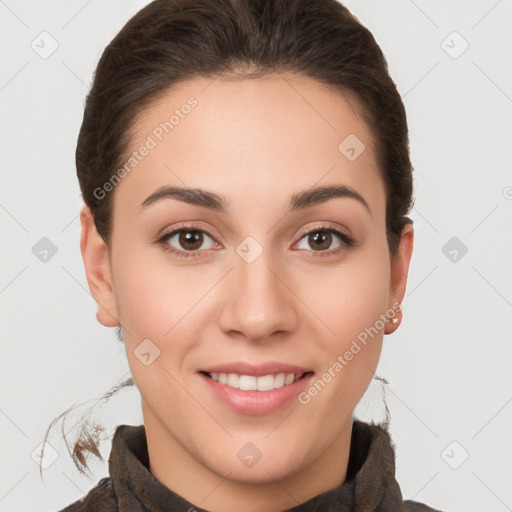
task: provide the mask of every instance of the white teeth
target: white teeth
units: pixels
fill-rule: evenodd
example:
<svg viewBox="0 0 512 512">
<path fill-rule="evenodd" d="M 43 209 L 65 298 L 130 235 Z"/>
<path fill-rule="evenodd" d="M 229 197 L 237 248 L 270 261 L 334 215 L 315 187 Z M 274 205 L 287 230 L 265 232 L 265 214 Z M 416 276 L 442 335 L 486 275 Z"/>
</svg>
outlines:
<svg viewBox="0 0 512 512">
<path fill-rule="evenodd" d="M 230 374 L 235 376 L 231 381 L 231 383 L 235 383 L 235 377 L 238 381 L 238 387 L 242 390 L 253 390 L 258 389 L 257 385 L 257 381 L 260 380 L 255 376 L 251 376 L 243 375 L 239 377 L 234 374 Z M 228 383 L 230 382 L 228 379 Z"/>
<path fill-rule="evenodd" d="M 239 376 L 233 373 L 231 373 L 227 375 L 227 382 L 226 382 L 230 387 L 234 387 L 239 388 Z"/>
<path fill-rule="evenodd" d="M 275 388 L 279 388 L 284 386 L 285 382 L 285 374 L 283 373 L 279 373 L 281 374 L 276 375 L 274 380 L 274 384 Z"/>
<path fill-rule="evenodd" d="M 259 377 L 246 375 L 240 375 L 233 373 L 228 374 L 224 373 L 211 373 L 210 375 L 212 379 L 221 383 L 237 389 L 246 390 L 250 390 L 267 391 L 279 388 L 292 383 L 300 378 L 302 374 L 287 373 L 289 374 L 281 373 L 275 375 L 271 374 Z"/>
</svg>

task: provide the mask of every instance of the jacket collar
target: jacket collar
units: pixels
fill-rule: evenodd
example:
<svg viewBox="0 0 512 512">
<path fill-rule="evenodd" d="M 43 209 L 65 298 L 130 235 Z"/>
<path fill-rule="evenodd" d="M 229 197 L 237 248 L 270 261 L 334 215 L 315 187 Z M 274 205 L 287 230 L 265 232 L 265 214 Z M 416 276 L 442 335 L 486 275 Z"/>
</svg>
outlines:
<svg viewBox="0 0 512 512">
<path fill-rule="evenodd" d="M 395 456 L 394 447 L 388 432 L 381 426 L 354 420 L 346 480 L 339 486 L 316 496 L 306 502 L 289 509 L 289 512 L 317 512 L 335 510 L 339 512 L 398 511 L 402 503 L 402 495 L 395 477 Z M 116 428 L 109 460 L 109 469 L 112 486 L 117 499 L 120 512 L 150 510 L 156 512 L 172 511 L 187 511 L 208 512 L 192 504 L 165 486 L 150 473 L 146 434 L 144 426 L 121 425 Z"/>
</svg>

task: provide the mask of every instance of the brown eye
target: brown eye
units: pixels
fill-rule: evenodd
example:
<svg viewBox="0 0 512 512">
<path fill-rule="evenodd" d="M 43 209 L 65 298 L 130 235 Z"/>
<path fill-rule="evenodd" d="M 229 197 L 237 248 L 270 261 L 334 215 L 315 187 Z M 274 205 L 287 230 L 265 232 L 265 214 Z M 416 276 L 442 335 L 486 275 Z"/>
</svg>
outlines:
<svg viewBox="0 0 512 512">
<path fill-rule="evenodd" d="M 319 230 L 313 232 L 308 235 L 308 242 L 314 250 L 328 250 L 332 242 L 332 234 L 324 230 Z"/>
<path fill-rule="evenodd" d="M 190 230 L 186 231 L 187 230 L 182 230 L 179 235 L 178 239 L 181 246 L 186 250 L 198 250 L 201 246 L 203 242 L 203 237 L 201 232 L 197 231 Z"/>
<path fill-rule="evenodd" d="M 305 249 L 316 254 L 312 255 L 324 255 L 322 253 L 326 253 L 325 255 L 334 254 L 345 249 L 351 248 L 354 244 L 353 240 L 347 235 L 335 228 L 331 227 L 327 228 L 320 227 L 304 233 L 298 244 L 300 249 Z M 300 247 L 304 245 L 304 240 L 309 247 Z M 333 247 L 333 242 L 335 243 Z"/>
<path fill-rule="evenodd" d="M 211 236 L 205 231 L 200 229 L 184 228 L 179 228 L 165 235 L 158 240 L 158 242 L 165 250 L 180 256 L 193 256 L 204 250 L 212 248 L 215 246 L 215 242 Z M 210 242 L 208 246 L 208 238 Z"/>
</svg>

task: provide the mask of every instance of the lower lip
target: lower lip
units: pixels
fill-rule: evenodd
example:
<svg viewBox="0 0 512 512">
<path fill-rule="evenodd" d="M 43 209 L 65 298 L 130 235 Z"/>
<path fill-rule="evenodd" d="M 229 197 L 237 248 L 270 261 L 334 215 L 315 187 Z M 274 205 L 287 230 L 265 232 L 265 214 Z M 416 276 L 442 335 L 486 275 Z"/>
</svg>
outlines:
<svg viewBox="0 0 512 512">
<path fill-rule="evenodd" d="M 309 373 L 300 379 L 288 385 L 273 390 L 265 391 L 250 390 L 246 391 L 238 389 L 232 387 L 214 380 L 205 375 L 200 372 L 200 376 L 219 399 L 234 410 L 240 413 L 256 415 L 268 414 L 277 410 L 296 397 L 308 384 L 314 373 Z"/>
</svg>

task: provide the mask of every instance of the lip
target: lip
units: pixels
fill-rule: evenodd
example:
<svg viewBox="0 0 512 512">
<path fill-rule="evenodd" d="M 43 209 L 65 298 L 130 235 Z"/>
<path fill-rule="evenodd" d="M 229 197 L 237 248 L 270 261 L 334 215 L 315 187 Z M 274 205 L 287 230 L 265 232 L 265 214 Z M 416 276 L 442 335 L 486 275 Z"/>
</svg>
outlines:
<svg viewBox="0 0 512 512">
<path fill-rule="evenodd" d="M 229 364 L 214 366 L 201 370 L 198 374 L 208 388 L 217 399 L 231 409 L 240 414 L 257 415 L 269 414 L 283 407 L 298 396 L 298 394 L 306 388 L 314 375 L 314 373 L 301 367 L 274 363 L 269 363 L 257 366 L 243 363 Z M 270 391 L 246 390 L 236 389 L 212 379 L 202 372 L 229 373 L 235 373 L 245 375 L 261 376 L 276 373 L 306 373 L 300 379 L 288 385 Z"/>
<path fill-rule="evenodd" d="M 313 371 L 303 367 L 277 362 L 268 362 L 257 365 L 251 363 L 239 361 L 240 362 L 234 362 L 221 364 L 200 369 L 199 371 L 210 373 L 235 373 L 239 375 L 262 376 L 273 374 L 283 373 L 288 374 L 288 373 L 301 374 Z"/>
</svg>

